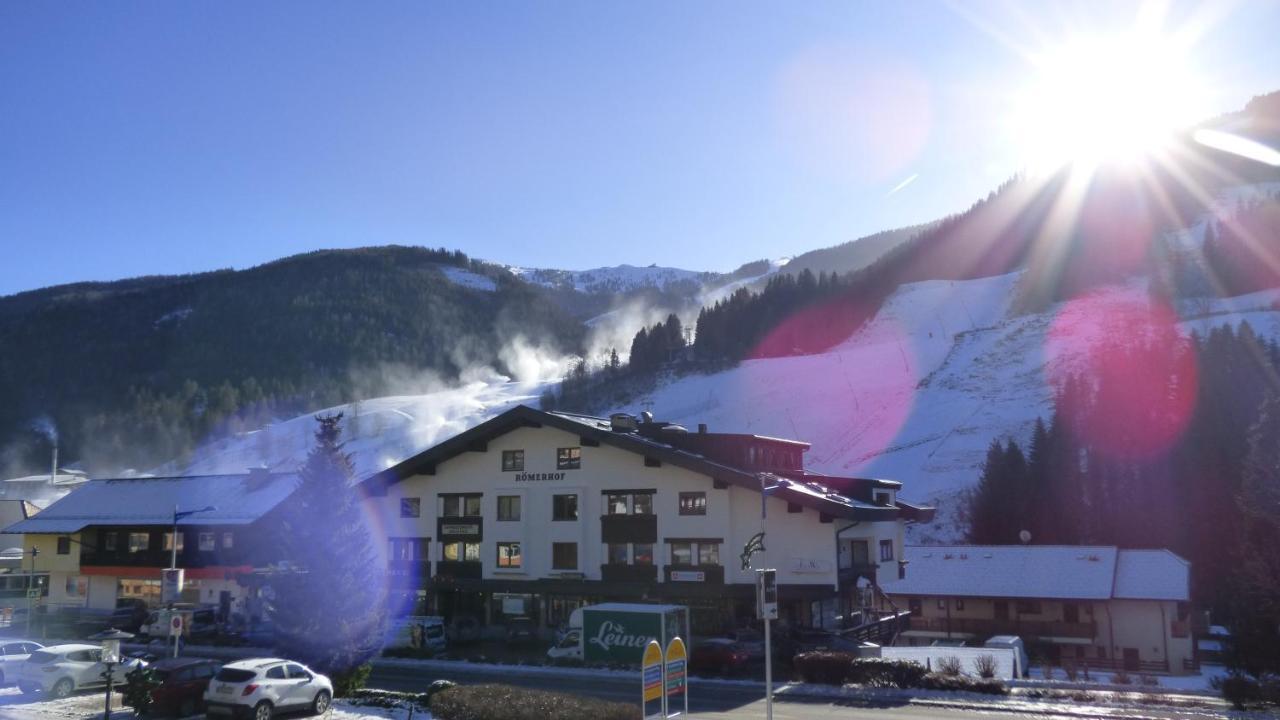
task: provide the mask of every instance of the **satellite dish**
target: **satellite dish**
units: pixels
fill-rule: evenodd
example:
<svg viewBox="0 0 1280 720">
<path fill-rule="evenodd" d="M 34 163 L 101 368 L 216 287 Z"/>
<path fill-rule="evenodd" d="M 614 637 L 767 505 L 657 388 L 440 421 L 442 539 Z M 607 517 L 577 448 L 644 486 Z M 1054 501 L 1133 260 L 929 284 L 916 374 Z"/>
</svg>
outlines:
<svg viewBox="0 0 1280 720">
<path fill-rule="evenodd" d="M 1029 543 L 1032 537 L 1029 531 L 1024 529 L 1020 531 L 1019 536 L 1020 541 L 1024 544 Z"/>
</svg>

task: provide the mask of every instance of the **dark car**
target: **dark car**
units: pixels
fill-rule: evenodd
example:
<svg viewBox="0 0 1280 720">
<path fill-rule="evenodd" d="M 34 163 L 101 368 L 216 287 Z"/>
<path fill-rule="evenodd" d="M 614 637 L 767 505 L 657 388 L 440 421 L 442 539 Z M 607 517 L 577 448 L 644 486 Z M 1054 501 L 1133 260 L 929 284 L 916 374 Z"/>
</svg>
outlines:
<svg viewBox="0 0 1280 720">
<path fill-rule="evenodd" d="M 525 617 L 519 617 L 511 619 L 507 624 L 506 640 L 510 643 L 527 643 L 536 642 L 538 638 L 536 626 L 532 619 Z"/>
<path fill-rule="evenodd" d="M 111 627 L 133 633 L 137 633 L 149 614 L 149 610 L 144 600 L 134 598 L 121 598 L 116 600 L 116 606 L 109 621 Z"/>
<path fill-rule="evenodd" d="M 730 638 L 707 638 L 696 643 L 690 655 L 689 664 L 691 672 L 702 674 L 731 674 L 744 670 L 750 661 L 748 650 Z"/>
<path fill-rule="evenodd" d="M 151 714 L 157 716 L 172 716 L 185 717 L 195 714 L 203 709 L 203 696 L 210 681 L 222 665 L 212 660 L 193 658 L 166 658 L 150 666 L 154 670 L 156 680 L 161 683 L 151 692 L 152 702 Z"/>
</svg>

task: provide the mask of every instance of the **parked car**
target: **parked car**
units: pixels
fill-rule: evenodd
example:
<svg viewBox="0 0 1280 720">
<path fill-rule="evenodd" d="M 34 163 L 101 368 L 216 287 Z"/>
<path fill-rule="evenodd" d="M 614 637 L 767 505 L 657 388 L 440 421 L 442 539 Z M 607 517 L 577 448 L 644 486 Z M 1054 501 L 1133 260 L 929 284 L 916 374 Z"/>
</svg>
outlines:
<svg viewBox="0 0 1280 720">
<path fill-rule="evenodd" d="M 16 681 L 18 669 L 28 658 L 30 654 L 42 648 L 42 644 L 32 641 L 13 639 L 0 640 L 0 687 Z"/>
<path fill-rule="evenodd" d="M 205 692 L 206 718 L 250 718 L 254 720 L 270 720 L 274 713 L 289 710 L 308 709 L 314 714 L 321 714 L 328 710 L 333 694 L 333 687 L 329 678 L 314 672 L 299 663 L 275 658 L 236 661 L 223 666 L 214 677 Z"/>
<path fill-rule="evenodd" d="M 538 638 L 536 625 L 533 620 L 527 617 L 516 617 L 507 622 L 506 629 L 506 639 L 508 643 L 525 643 L 536 642 Z"/>
<path fill-rule="evenodd" d="M 152 714 L 185 717 L 198 713 L 203 708 L 205 692 L 211 680 L 221 667 L 220 663 L 212 660 L 193 658 L 167 658 L 156 662 L 151 666 L 155 673 L 155 678 L 160 684 L 152 690 Z"/>
<path fill-rule="evenodd" d="M 21 664 L 16 679 L 23 693 L 45 692 L 56 698 L 63 698 L 80 689 L 105 686 L 106 665 L 101 661 L 102 649 L 101 645 L 75 644 L 44 647 L 31 653 L 26 661 Z M 112 679 L 117 683 L 124 683 L 126 674 L 144 662 L 135 658 L 124 658 L 122 662 L 113 666 Z"/>
<path fill-rule="evenodd" d="M 763 632 L 750 628 L 741 628 L 730 632 L 725 636 L 735 642 L 746 652 L 751 660 L 763 660 L 765 653 L 765 645 Z"/>
<path fill-rule="evenodd" d="M 697 642 L 692 649 L 689 660 L 690 670 L 695 673 L 728 674 L 743 670 L 750 661 L 749 652 L 737 642 L 729 638 L 708 638 Z"/>
</svg>

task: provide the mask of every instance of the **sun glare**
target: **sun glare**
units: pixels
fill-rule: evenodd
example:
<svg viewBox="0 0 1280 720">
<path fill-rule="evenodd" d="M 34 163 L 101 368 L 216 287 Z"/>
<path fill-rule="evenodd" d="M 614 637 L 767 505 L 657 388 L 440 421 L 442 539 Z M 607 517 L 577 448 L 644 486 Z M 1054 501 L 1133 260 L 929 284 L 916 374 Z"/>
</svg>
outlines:
<svg viewBox="0 0 1280 720">
<path fill-rule="evenodd" d="M 1126 163 L 1147 158 L 1164 148 L 1177 130 L 1203 118 L 1204 105 L 1199 82 L 1193 69 L 1187 66 L 1185 50 L 1166 38 L 1136 35 L 1080 39 L 1031 57 L 1036 73 L 1032 86 L 1023 95 L 1016 119 L 1024 165 L 1033 170 L 1050 171 L 1066 164 L 1089 169 L 1104 163 Z"/>
</svg>

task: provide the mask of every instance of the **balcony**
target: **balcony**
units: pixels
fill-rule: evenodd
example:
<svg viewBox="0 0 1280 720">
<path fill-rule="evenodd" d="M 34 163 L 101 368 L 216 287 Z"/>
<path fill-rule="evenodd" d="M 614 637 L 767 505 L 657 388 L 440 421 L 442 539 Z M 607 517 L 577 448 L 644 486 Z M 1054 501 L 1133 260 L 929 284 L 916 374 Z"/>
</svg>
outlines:
<svg viewBox="0 0 1280 720">
<path fill-rule="evenodd" d="M 412 589 L 424 587 L 427 583 L 431 576 L 431 563 L 427 561 L 390 561 L 386 573 L 392 587 Z"/>
<path fill-rule="evenodd" d="M 482 563 L 478 561 L 439 561 L 437 565 L 435 578 L 444 580 L 461 579 L 482 579 Z"/>
<path fill-rule="evenodd" d="M 665 569 L 665 582 L 675 584 L 688 583 L 724 585 L 724 567 L 720 565 L 699 565 L 695 566 L 677 565 L 667 565 Z"/>
<path fill-rule="evenodd" d="M 612 544 L 639 543 L 657 543 L 657 516 L 652 514 L 618 515 L 605 515 L 601 517 L 602 542 Z"/>
<path fill-rule="evenodd" d="M 163 550 L 150 550 L 134 552 L 122 551 L 98 551 L 82 549 L 80 556 L 80 566 L 85 567 L 108 567 L 169 568 L 171 561 L 171 552 Z M 211 567 L 221 567 L 253 564 L 247 551 L 239 548 L 219 549 L 212 551 L 202 551 L 187 549 L 179 552 L 177 558 L 177 567 L 189 569 Z"/>
<path fill-rule="evenodd" d="M 442 543 L 463 541 L 468 542 L 480 542 L 483 538 L 483 518 L 479 516 L 462 516 L 460 517 L 440 517 L 437 521 L 437 536 Z"/>
<path fill-rule="evenodd" d="M 986 636 L 1007 634 L 1031 637 L 1065 637 L 1091 639 L 1096 638 L 1096 624 L 1091 622 L 1075 622 L 1024 620 L 997 620 L 993 619 L 916 617 L 912 616 L 908 630 Z"/>
<path fill-rule="evenodd" d="M 657 567 L 653 565 L 604 564 L 601 567 L 601 577 L 604 582 L 652 583 L 657 582 Z"/>
</svg>

